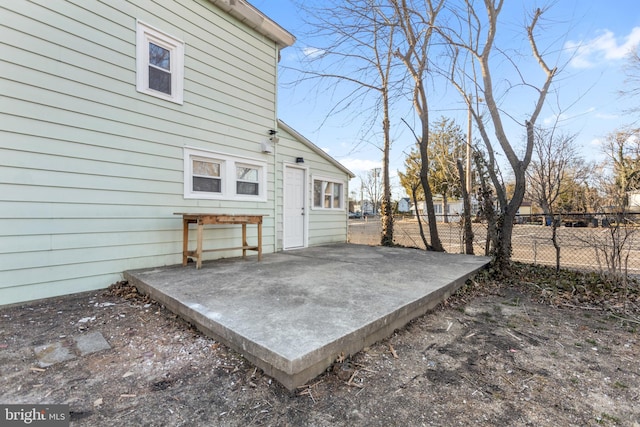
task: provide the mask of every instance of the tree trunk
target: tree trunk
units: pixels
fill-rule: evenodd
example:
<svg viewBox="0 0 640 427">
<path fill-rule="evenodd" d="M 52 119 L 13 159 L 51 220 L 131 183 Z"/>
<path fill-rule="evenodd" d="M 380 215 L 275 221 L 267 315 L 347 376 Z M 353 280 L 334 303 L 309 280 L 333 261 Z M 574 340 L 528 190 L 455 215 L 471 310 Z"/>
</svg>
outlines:
<svg viewBox="0 0 640 427">
<path fill-rule="evenodd" d="M 470 255 L 474 254 L 473 244 L 474 236 L 471 219 L 471 208 L 469 192 L 466 185 L 465 175 L 461 160 L 459 158 L 456 163 L 459 175 L 461 186 L 461 190 L 464 206 L 462 219 L 464 228 L 463 229 L 463 239 L 465 246 L 465 253 Z"/>
<path fill-rule="evenodd" d="M 383 191 L 381 207 L 381 223 L 382 227 L 381 242 L 381 246 L 393 246 L 393 217 L 390 186 L 389 171 L 389 155 L 391 142 L 390 139 L 390 126 L 388 116 L 388 96 L 386 92 L 383 94 L 384 110 L 385 117 L 382 124 L 384 136 L 383 162 L 382 169 Z"/>
<path fill-rule="evenodd" d="M 550 212 L 552 220 L 551 219 L 552 235 L 552 239 L 553 245 L 555 249 L 556 261 L 556 271 L 557 273 L 560 269 L 560 246 L 557 240 L 557 228 L 560 222 L 559 219 L 557 222 L 556 220 L 551 212 Z"/>
<path fill-rule="evenodd" d="M 488 166 L 483 162 L 483 158 L 479 155 L 474 155 L 473 159 L 478 173 L 480 188 L 478 192 L 478 199 L 481 203 L 481 208 L 487 223 L 487 232 L 485 242 L 485 248 L 484 255 L 489 256 L 493 254 L 497 245 L 497 222 L 492 191 L 487 181 Z"/>
<path fill-rule="evenodd" d="M 430 185 L 429 186 L 425 165 L 426 163 L 423 158 L 422 168 L 420 176 L 420 180 L 423 187 L 427 212 L 427 217 L 431 244 L 429 249 L 439 252 L 444 252 L 444 249 L 439 238 L 436 219 L 435 215 L 432 195 Z"/>
<path fill-rule="evenodd" d="M 428 150 L 429 126 L 426 96 L 420 81 L 418 85 L 419 89 L 417 91 L 421 96 L 422 101 L 421 105 L 425 107 L 420 112 L 421 125 L 422 129 L 422 134 L 419 143 L 421 158 L 420 181 L 424 191 L 428 222 L 431 246 L 433 251 L 444 252 L 444 249 L 440 240 L 437 225 L 434 208 L 431 188 L 428 179 L 428 169 L 429 161 Z"/>
<path fill-rule="evenodd" d="M 496 247 L 494 259 L 494 265 L 499 275 L 508 276 L 511 265 L 512 245 L 512 237 L 514 224 L 516 215 L 524 197 L 525 190 L 524 173 L 524 168 L 520 168 L 516 173 L 516 183 L 513 196 L 504 210 L 500 213 L 497 224 L 497 232 Z"/>
<path fill-rule="evenodd" d="M 418 210 L 418 202 L 416 194 L 417 187 L 412 186 L 412 197 L 415 208 L 416 215 L 418 223 L 420 235 L 426 250 L 433 250 L 429 243 L 424 233 L 421 216 Z"/>
<path fill-rule="evenodd" d="M 497 273 L 498 277 L 505 277 L 509 275 L 511 264 L 511 258 L 512 248 L 511 241 L 513 230 L 513 219 L 510 220 L 509 217 L 513 218 L 513 215 L 509 215 L 505 212 L 501 212 L 498 216 L 496 224 L 496 244 L 494 252 L 493 266 Z"/>
<path fill-rule="evenodd" d="M 382 226 L 381 243 L 382 246 L 393 246 L 393 216 L 392 207 L 390 201 L 383 199 L 381 206 L 381 222 Z"/>
</svg>

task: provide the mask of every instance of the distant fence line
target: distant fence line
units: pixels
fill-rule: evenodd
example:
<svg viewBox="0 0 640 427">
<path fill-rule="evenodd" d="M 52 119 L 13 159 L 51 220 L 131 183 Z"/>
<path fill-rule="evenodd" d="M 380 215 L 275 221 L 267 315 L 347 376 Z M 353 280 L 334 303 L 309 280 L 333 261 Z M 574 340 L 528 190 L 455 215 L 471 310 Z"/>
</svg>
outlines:
<svg viewBox="0 0 640 427">
<path fill-rule="evenodd" d="M 553 218 L 546 218 L 541 215 L 525 215 L 516 217 L 512 240 L 512 260 L 528 263 L 555 266 L 556 262 L 556 251 L 552 241 L 552 233 L 551 220 L 557 221 L 557 239 L 560 249 L 560 266 L 564 268 L 591 271 L 606 271 L 611 268 L 611 263 L 617 263 L 616 268 L 622 268 L 631 275 L 640 275 L 640 236 L 636 233 L 640 228 L 640 214 L 620 214 L 603 213 L 599 214 L 581 214 L 563 215 Z M 380 245 L 381 226 L 379 217 L 349 220 L 349 239 L 350 243 Z M 424 244 L 420 235 L 417 218 L 409 216 L 395 216 L 394 221 L 394 243 L 399 245 L 424 249 Z M 460 221 L 452 221 L 449 215 L 450 223 L 438 222 L 438 234 L 447 253 L 464 253 L 463 230 Z M 478 222 L 472 224 L 474 235 L 474 255 L 485 255 L 487 228 L 486 223 Z M 424 220 L 423 225 L 425 236 L 429 239 L 428 224 Z"/>
</svg>

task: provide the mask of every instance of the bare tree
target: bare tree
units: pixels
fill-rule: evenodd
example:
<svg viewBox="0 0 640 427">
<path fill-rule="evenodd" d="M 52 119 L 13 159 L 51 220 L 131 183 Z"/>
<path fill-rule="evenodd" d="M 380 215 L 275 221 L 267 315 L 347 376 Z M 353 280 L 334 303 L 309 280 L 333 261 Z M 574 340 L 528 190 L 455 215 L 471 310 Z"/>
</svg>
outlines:
<svg viewBox="0 0 640 427">
<path fill-rule="evenodd" d="M 359 176 L 361 181 L 362 189 L 367 198 L 371 201 L 373 208 L 375 214 L 379 213 L 381 207 L 382 195 L 384 190 L 380 175 L 381 168 L 375 168 Z"/>
<path fill-rule="evenodd" d="M 616 194 L 612 194 L 613 198 L 624 205 L 627 201 L 626 196 L 627 192 L 635 190 L 640 190 L 640 129 L 628 128 L 630 129 L 619 129 L 607 135 L 603 143 L 602 150 L 607 157 L 607 162 L 611 169 L 615 180 Z"/>
<path fill-rule="evenodd" d="M 640 93 L 640 45 L 638 45 L 629 53 L 625 70 L 626 78 L 624 82 L 626 87 L 619 92 L 622 98 L 629 98 L 633 100 L 637 100 Z M 637 113 L 640 112 L 640 105 L 636 104 L 629 108 L 626 112 L 633 113 L 633 116 L 637 116 Z M 632 122 L 637 124 L 637 119 Z"/>
<path fill-rule="evenodd" d="M 402 45 L 397 48 L 395 54 L 404 64 L 413 80 L 412 98 L 415 110 L 420 122 L 420 134 L 417 138 L 421 156 L 420 182 L 423 188 L 427 213 L 431 248 L 436 251 L 444 251 L 438 232 L 433 201 L 432 192 L 428 178 L 429 172 L 429 157 L 428 153 L 429 135 L 429 109 L 427 91 L 424 79 L 429 74 L 429 51 L 436 24 L 436 19 L 444 4 L 444 0 L 433 1 L 429 0 L 389 0 L 398 18 L 398 24 L 404 38 Z"/>
<path fill-rule="evenodd" d="M 531 160 L 534 143 L 534 128 L 558 69 L 548 65 L 537 45 L 535 31 L 544 11 L 538 8 L 533 13 L 524 33 L 530 45 L 532 57 L 539 66 L 543 79 L 537 84 L 526 79 L 522 68 L 506 52 L 496 45 L 496 34 L 503 28 L 498 25 L 498 18 L 503 8 L 504 0 L 486 0 L 482 2 L 484 11 L 480 10 L 479 2 L 464 0 L 462 8 L 450 10 L 457 18 L 457 27 L 441 28 L 442 36 L 449 42 L 451 57 L 448 79 L 459 92 L 471 112 L 485 147 L 488 158 L 488 170 L 500 207 L 500 217 L 497 223 L 498 231 L 497 246 L 494 252 L 494 262 L 498 271 L 506 271 L 510 265 L 514 219 L 524 197 L 526 179 L 525 172 Z M 533 108 L 524 121 L 523 126 L 526 131 L 526 142 L 523 156 L 518 155 L 505 129 L 504 120 L 510 117 L 510 112 L 501 109 L 500 106 L 506 96 L 515 91 L 514 85 L 509 87 L 503 93 L 499 89 L 505 85 L 497 85 L 494 81 L 492 61 L 498 55 L 502 55 L 506 63 L 511 64 L 515 74 L 520 80 L 519 87 L 533 89 Z M 515 181 L 513 194 L 509 197 L 506 187 L 496 173 L 497 148 L 503 153 L 513 174 Z M 479 97 L 484 100 L 489 116 L 488 123 L 483 119 L 478 102 Z M 488 137 L 492 129 L 495 139 Z"/>
<path fill-rule="evenodd" d="M 587 165 L 579 154 L 575 143 L 577 135 L 558 132 L 555 126 L 549 129 L 536 128 L 534 132 L 534 143 L 532 160 L 526 174 L 528 179 L 528 193 L 533 201 L 541 207 L 549 225 L 552 227 L 552 240 L 556 253 L 556 270 L 560 270 L 560 255 L 561 249 L 557 239 L 557 228 L 560 222 L 555 219 L 555 215 L 561 211 L 559 204 L 561 198 L 572 192 L 576 185 L 586 181 L 589 170 Z"/>
<path fill-rule="evenodd" d="M 383 2 L 375 0 L 328 0 L 313 6 L 299 2 L 301 8 L 305 9 L 312 18 L 309 23 L 315 35 L 326 44 L 315 47 L 315 55 L 310 55 L 310 63 L 308 68 L 303 70 L 295 70 L 305 76 L 296 82 L 317 78 L 321 83 L 330 80 L 333 84 L 331 88 L 332 93 L 342 93 L 341 97 L 329 114 L 343 113 L 355 109 L 362 120 L 363 105 L 367 106 L 373 123 L 379 122 L 382 133 L 382 144 L 380 148 L 382 155 L 382 191 L 381 214 L 382 228 L 381 245 L 393 245 L 393 215 L 391 199 L 391 188 L 389 172 L 389 156 L 391 144 L 390 129 L 390 101 L 396 82 L 392 81 L 396 77 L 393 72 L 393 53 L 395 28 L 393 17 L 389 18 L 385 12 Z M 372 92 L 376 98 L 373 103 L 366 99 Z M 338 91 L 336 82 L 345 86 L 346 90 Z M 368 141 L 378 137 L 369 135 Z M 380 129 L 375 125 L 371 125 L 371 129 Z"/>
<path fill-rule="evenodd" d="M 603 231 L 596 233 L 589 234 L 580 239 L 589 245 L 594 251 L 596 262 L 603 280 L 614 285 L 622 287 L 625 297 L 625 305 L 629 302 L 626 297 L 630 281 L 629 268 L 629 260 L 637 244 L 637 234 L 638 226 L 633 215 L 628 215 L 626 203 L 626 192 L 621 189 L 618 179 L 611 169 L 601 166 L 596 175 L 595 183 L 603 193 Z"/>
</svg>

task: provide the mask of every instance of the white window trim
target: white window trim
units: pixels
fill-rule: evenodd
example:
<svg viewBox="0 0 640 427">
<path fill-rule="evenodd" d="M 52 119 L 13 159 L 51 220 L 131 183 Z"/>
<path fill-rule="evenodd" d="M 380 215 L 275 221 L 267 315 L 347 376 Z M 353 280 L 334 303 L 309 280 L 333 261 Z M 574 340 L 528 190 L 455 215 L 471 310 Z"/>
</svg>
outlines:
<svg viewBox="0 0 640 427">
<path fill-rule="evenodd" d="M 339 179 L 322 176 L 312 176 L 311 181 L 311 208 L 314 210 L 339 211 L 345 211 L 345 190 L 346 188 L 345 181 Z M 338 184 L 342 184 L 342 189 L 340 203 L 341 206 L 338 208 L 331 207 L 327 208 L 323 206 L 315 206 L 315 199 L 314 201 L 315 193 L 315 181 L 320 181 Z"/>
<path fill-rule="evenodd" d="M 136 91 L 179 104 L 183 104 L 184 80 L 184 55 L 185 47 L 184 42 L 170 35 L 138 20 L 136 22 Z M 170 95 L 149 88 L 149 41 L 164 48 L 171 52 L 171 82 L 172 94 Z"/>
<path fill-rule="evenodd" d="M 267 201 L 267 163 L 260 160 L 238 156 L 234 156 L 222 153 L 190 147 L 184 147 L 184 176 L 183 180 L 184 186 L 184 199 L 191 199 L 225 200 L 238 201 Z M 215 161 L 221 163 L 221 193 L 213 193 L 193 191 L 192 168 L 192 158 Z M 255 167 L 258 171 L 258 175 L 259 195 L 236 194 L 236 164 L 244 166 Z"/>
</svg>

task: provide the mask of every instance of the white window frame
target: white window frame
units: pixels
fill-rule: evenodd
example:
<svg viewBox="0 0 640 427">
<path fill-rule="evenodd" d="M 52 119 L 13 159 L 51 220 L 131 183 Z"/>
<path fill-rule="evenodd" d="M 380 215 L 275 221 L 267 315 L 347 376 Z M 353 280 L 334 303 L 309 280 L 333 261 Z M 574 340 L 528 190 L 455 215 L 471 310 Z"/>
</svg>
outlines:
<svg viewBox="0 0 640 427">
<path fill-rule="evenodd" d="M 260 193 L 262 185 L 260 182 L 260 168 L 258 168 L 254 165 L 239 161 L 235 163 L 234 168 L 236 169 L 234 172 L 236 187 L 236 193 L 239 195 L 237 192 L 237 184 L 240 182 L 250 183 L 254 183 L 258 184 L 258 189 Z M 242 167 L 257 170 L 257 181 L 243 180 L 238 179 L 237 174 L 237 167 Z M 250 195 L 242 193 L 242 195 Z"/>
<path fill-rule="evenodd" d="M 312 209 L 317 210 L 345 211 L 345 182 L 339 179 L 331 178 L 320 176 L 313 176 L 311 181 L 312 185 Z M 329 184 L 328 183 L 341 185 L 340 200 L 340 207 L 333 207 L 333 203 L 331 203 L 332 206 L 328 208 L 324 206 L 324 192 L 322 195 L 321 202 L 321 206 L 316 206 L 315 201 L 315 184 L 317 180 L 323 183 L 323 189 L 325 184 Z"/>
<path fill-rule="evenodd" d="M 230 155 L 222 153 L 190 147 L 184 147 L 183 151 L 184 161 L 184 199 L 191 199 L 227 200 L 238 201 L 267 201 L 267 163 L 261 160 Z M 193 190 L 193 160 L 199 160 L 212 161 L 220 164 L 221 192 L 217 193 L 196 191 Z M 236 165 L 241 166 L 255 168 L 258 172 L 258 195 L 241 194 L 237 194 L 237 190 Z"/>
<path fill-rule="evenodd" d="M 185 47 L 184 42 L 141 21 L 136 20 L 136 87 L 137 91 L 152 96 L 183 105 L 184 79 L 184 55 Z M 171 94 L 167 94 L 163 92 L 149 88 L 149 43 L 153 43 L 161 47 L 170 51 Z"/>
</svg>

